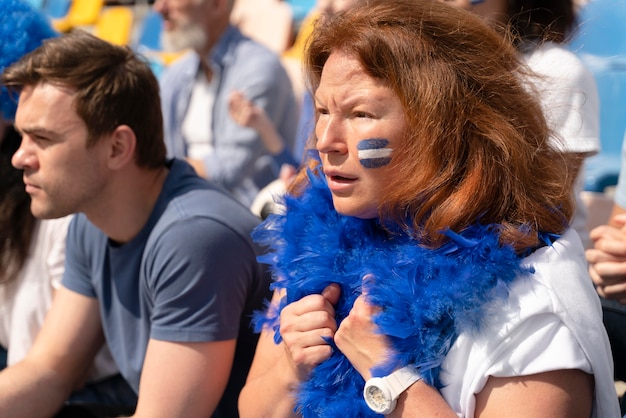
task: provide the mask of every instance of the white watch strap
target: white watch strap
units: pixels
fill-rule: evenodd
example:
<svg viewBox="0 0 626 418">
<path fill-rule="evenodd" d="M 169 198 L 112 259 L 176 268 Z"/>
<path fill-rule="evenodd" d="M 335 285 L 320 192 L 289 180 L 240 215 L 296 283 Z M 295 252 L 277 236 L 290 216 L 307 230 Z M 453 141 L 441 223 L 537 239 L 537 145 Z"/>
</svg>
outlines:
<svg viewBox="0 0 626 418">
<path fill-rule="evenodd" d="M 395 371 L 383 378 L 388 383 L 392 393 L 394 394 L 394 400 L 397 398 L 414 383 L 422 379 L 421 375 L 419 374 L 414 366 L 409 365 Z"/>
</svg>

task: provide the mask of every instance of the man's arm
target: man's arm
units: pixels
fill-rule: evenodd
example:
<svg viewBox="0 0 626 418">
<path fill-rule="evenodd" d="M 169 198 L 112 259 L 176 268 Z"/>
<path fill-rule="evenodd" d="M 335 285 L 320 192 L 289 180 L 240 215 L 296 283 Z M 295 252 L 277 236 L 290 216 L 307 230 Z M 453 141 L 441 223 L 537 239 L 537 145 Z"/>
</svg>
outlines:
<svg viewBox="0 0 626 418">
<path fill-rule="evenodd" d="M 210 417 L 222 396 L 228 380 L 234 356 L 236 340 L 195 343 L 178 343 L 151 339 L 148 346 L 140 383 L 140 390 L 135 418 Z"/>
<path fill-rule="evenodd" d="M 94 356 L 103 343 L 104 339 L 102 332 L 98 304 L 96 300 L 61 287 L 56 293 L 53 303 L 35 342 L 25 359 L 0 373 L 0 417 L 22 418 L 45 417 L 53 416 L 60 408 L 73 389 L 82 384 Z"/>
</svg>

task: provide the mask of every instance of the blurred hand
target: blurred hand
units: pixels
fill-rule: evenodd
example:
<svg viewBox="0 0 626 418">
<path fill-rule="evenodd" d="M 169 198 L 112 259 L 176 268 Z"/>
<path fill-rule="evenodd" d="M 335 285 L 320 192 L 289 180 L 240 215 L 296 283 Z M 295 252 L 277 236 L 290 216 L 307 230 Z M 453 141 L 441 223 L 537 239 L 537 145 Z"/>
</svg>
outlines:
<svg viewBox="0 0 626 418">
<path fill-rule="evenodd" d="M 286 306 L 282 311 L 280 317 L 280 329 L 287 357 L 301 382 L 306 380 L 313 368 L 330 357 L 332 350 L 331 346 L 323 338 L 334 338 L 337 327 L 334 305 L 338 302 L 341 292 L 340 286 L 331 283 L 320 295 L 309 295 Z"/>
<path fill-rule="evenodd" d="M 599 294 L 606 298 L 617 300 L 626 305 L 626 214 L 620 214 L 615 216 L 612 220 L 612 225 L 603 225 L 593 229 L 590 233 L 590 237 L 594 244 L 593 248 L 586 251 L 586 260 L 590 263 L 589 272 Z"/>
<path fill-rule="evenodd" d="M 260 120 L 263 116 L 263 111 L 259 108 L 256 105 L 246 98 L 242 92 L 237 90 L 232 92 L 229 97 L 229 110 L 231 118 L 244 127 L 249 127 L 254 129 L 258 129 Z"/>
</svg>

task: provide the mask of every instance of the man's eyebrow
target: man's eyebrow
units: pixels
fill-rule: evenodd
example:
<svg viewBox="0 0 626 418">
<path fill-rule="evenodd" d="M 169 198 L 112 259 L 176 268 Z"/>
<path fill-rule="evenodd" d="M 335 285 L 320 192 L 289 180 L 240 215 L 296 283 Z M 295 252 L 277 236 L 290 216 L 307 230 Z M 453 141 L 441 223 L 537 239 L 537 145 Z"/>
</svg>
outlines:
<svg viewBox="0 0 626 418">
<path fill-rule="evenodd" d="M 33 134 L 47 136 L 57 136 L 58 134 L 57 132 L 41 127 L 33 126 L 35 127 L 26 127 L 20 128 L 16 126 L 15 127 L 15 128 L 22 136 L 24 133 L 29 134 Z"/>
</svg>

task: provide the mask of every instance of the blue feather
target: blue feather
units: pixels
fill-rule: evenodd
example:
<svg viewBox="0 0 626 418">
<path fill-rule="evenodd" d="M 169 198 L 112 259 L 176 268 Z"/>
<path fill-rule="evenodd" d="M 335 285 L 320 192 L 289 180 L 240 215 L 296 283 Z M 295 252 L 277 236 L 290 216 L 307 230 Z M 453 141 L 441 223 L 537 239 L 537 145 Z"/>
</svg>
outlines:
<svg viewBox="0 0 626 418">
<path fill-rule="evenodd" d="M 271 254 L 259 259 L 272 265 L 275 288 L 287 290 L 287 297 L 280 304 L 255 317 L 257 331 L 266 326 L 275 331 L 276 341 L 280 341 L 278 322 L 282 307 L 307 295 L 321 292 L 329 283 L 339 283 L 343 292 L 336 308 L 336 318 L 339 324 L 348 314 L 360 292 L 365 274 L 374 275 L 368 282 L 368 300 L 382 309 L 374 319 L 383 334 L 387 336 L 394 350 L 394 355 L 388 362 L 379 365 L 372 371 L 374 375 L 385 375 L 397 368 L 409 364 L 418 365 L 426 382 L 437 387 L 440 366 L 459 333 L 478 331 L 490 311 L 484 307 L 492 300 L 508 298 L 508 285 L 521 274 L 530 274 L 532 270 L 521 266 L 521 260 L 512 247 L 500 245 L 497 226 L 476 225 L 461 233 L 448 230 L 442 231 L 450 241 L 436 250 L 425 248 L 408 235 L 392 236 L 381 228 L 377 220 L 364 220 L 340 215 L 333 209 L 332 198 L 324 178 L 319 172 L 310 171 L 309 176 L 311 184 L 301 196 L 285 196 L 286 213 L 282 215 L 273 215 L 252 233 L 255 241 L 268 246 Z M 376 417 L 362 399 L 363 379 L 341 352 L 335 348 L 330 358 L 314 369 L 309 380 L 301 384 L 295 408 L 305 417 L 334 417 L 348 414 L 352 417 Z"/>
<path fill-rule="evenodd" d="M 24 55 L 39 47 L 45 39 L 58 35 L 52 28 L 46 16 L 33 8 L 26 2 L 22 0 L 0 0 L 0 39 L 2 43 L 0 50 L 0 74 L 6 68 L 18 60 Z M 11 96 L 5 87 L 0 87 L 0 116 L 7 120 L 13 120 L 17 106 L 16 98 Z"/>
</svg>

